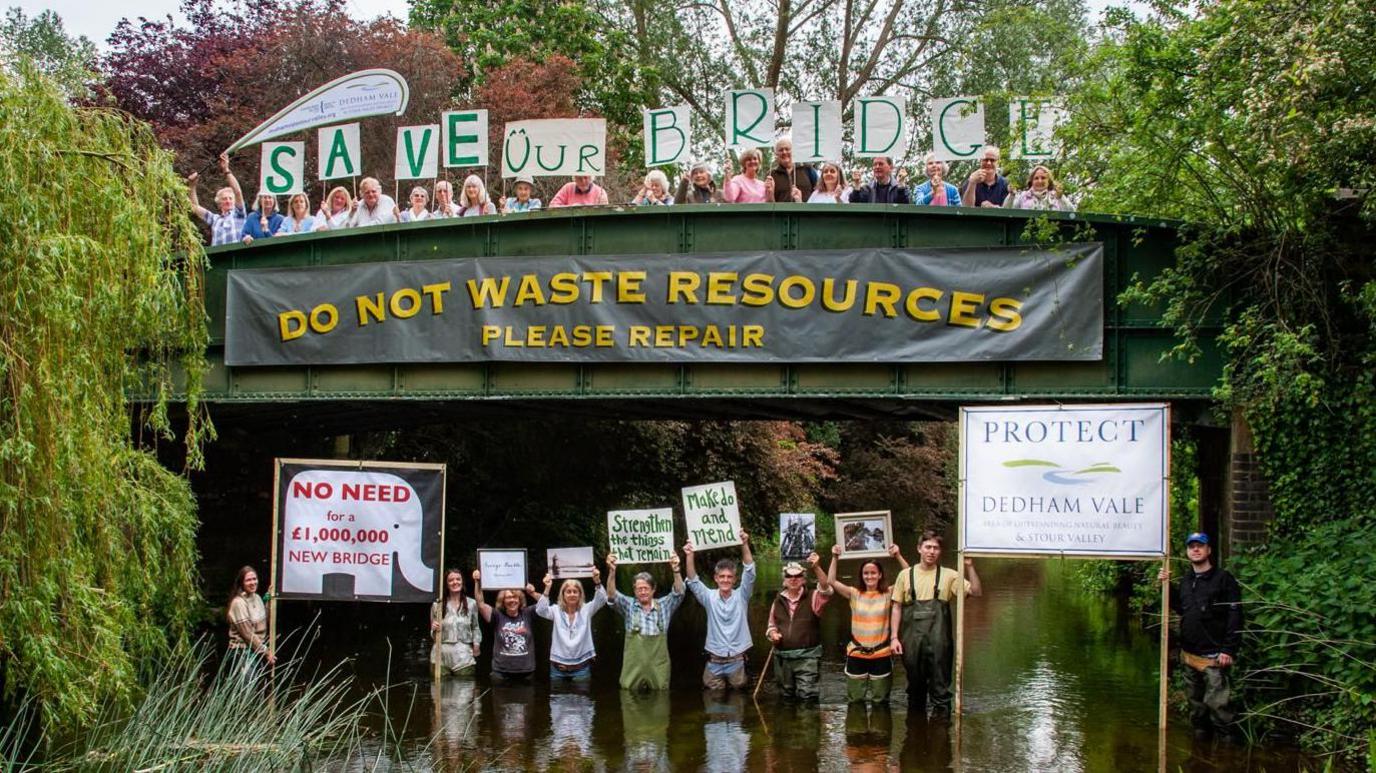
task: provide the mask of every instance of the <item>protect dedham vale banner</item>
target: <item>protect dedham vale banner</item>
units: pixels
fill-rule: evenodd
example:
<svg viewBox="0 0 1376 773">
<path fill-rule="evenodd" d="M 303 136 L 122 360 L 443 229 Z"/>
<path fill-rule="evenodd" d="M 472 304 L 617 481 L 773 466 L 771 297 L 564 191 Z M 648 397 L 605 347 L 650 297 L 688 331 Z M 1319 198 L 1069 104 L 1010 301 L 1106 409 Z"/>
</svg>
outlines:
<svg viewBox="0 0 1376 773">
<path fill-rule="evenodd" d="M 973 553 L 1018 553 L 1137 557 L 1161 557 L 1167 553 L 1169 411 L 1163 404 L 1065 406 L 973 407 L 961 408 L 961 550 Z"/>
<path fill-rule="evenodd" d="M 396 602 L 426 602 L 434 600 L 439 579 L 445 465 L 278 459 L 275 513 L 277 521 L 277 566 L 275 591 L 279 598 Z"/>
<path fill-rule="evenodd" d="M 717 254 L 444 259 L 310 268 L 231 270 L 228 278 L 225 359 L 230 366 L 255 366 L 506 361 L 561 362 L 855 362 L 1094 361 L 1102 359 L 1103 245 L 1095 243 L 1046 248 L 1016 247 L 909 250 L 878 249 Z"/>
</svg>

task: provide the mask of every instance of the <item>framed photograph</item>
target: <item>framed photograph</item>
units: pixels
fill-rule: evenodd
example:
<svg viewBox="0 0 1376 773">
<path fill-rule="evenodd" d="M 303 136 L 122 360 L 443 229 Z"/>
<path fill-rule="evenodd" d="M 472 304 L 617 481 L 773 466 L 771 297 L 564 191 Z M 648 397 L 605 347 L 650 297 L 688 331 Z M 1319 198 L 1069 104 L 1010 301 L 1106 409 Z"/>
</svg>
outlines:
<svg viewBox="0 0 1376 773">
<path fill-rule="evenodd" d="M 845 513 L 835 515 L 837 543 L 842 546 L 842 558 L 857 558 L 886 557 L 888 548 L 892 541 L 891 511 L 871 511 L 867 512 Z"/>
<path fill-rule="evenodd" d="M 594 563 L 593 548 L 589 547 L 556 548 L 547 550 L 547 569 L 556 581 L 571 578 L 589 578 L 593 576 L 593 567 Z"/>
<path fill-rule="evenodd" d="M 528 576 L 525 549 L 481 549 L 477 551 L 479 568 L 481 572 L 481 585 L 484 590 L 500 590 L 511 589 L 524 590 L 528 582 Z"/>
<path fill-rule="evenodd" d="M 780 537 L 779 541 L 781 561 L 802 561 L 816 549 L 816 516 L 812 513 L 780 513 Z"/>
</svg>

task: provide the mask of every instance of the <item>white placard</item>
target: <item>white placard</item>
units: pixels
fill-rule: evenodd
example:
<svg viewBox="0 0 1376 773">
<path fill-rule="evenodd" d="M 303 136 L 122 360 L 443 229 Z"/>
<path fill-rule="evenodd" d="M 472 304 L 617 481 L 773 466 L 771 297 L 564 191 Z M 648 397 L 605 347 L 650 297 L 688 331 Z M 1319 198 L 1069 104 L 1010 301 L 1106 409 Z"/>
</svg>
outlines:
<svg viewBox="0 0 1376 773">
<path fill-rule="evenodd" d="M 526 551 L 522 549 L 503 549 L 493 550 L 483 549 L 477 551 L 479 567 L 481 574 L 481 587 L 485 590 L 499 590 L 514 589 L 524 591 L 528 582 L 528 574 L 526 564 Z"/>
<path fill-rule="evenodd" d="M 1167 550 L 1169 412 L 1165 404 L 1064 406 L 979 407 L 961 408 L 960 505 L 962 550 L 969 552 L 1054 554 L 1160 558 Z"/>
<path fill-rule="evenodd" d="M 355 123 L 336 126 L 324 127 L 317 130 L 318 148 L 318 180 L 327 180 L 358 176 L 362 167 L 360 135 L 360 125 Z"/>
<path fill-rule="evenodd" d="M 1054 139 L 1054 129 L 1066 116 L 1061 97 L 1013 97 L 1009 103 L 1010 137 L 1011 137 L 1010 158 L 1017 159 L 1040 160 L 1053 159 L 1060 149 Z"/>
<path fill-rule="evenodd" d="M 582 547 L 560 548 L 547 549 L 547 570 L 555 580 L 574 578 L 589 578 L 593 576 L 594 560 L 593 547 Z"/>
<path fill-rule="evenodd" d="M 409 88 L 404 78 L 393 70 L 378 68 L 354 72 L 333 80 L 300 97 L 232 144 L 225 152 L 231 154 L 238 149 L 254 143 L 318 127 L 364 117 L 389 114 L 400 116 L 404 114 L 409 100 Z"/>
<path fill-rule="evenodd" d="M 488 111 L 484 109 L 445 111 L 441 117 L 442 164 L 447 168 L 458 167 L 485 167 L 489 161 L 489 140 Z"/>
<path fill-rule="evenodd" d="M 739 535 L 741 530 L 739 508 L 734 482 L 727 481 L 682 488 L 682 496 L 688 540 L 693 544 L 695 550 L 701 550 L 742 544 Z"/>
<path fill-rule="evenodd" d="M 397 132 L 394 180 L 435 178 L 438 174 L 439 143 L 439 124 L 398 127 Z"/>
<path fill-rule="evenodd" d="M 643 134 L 646 166 L 651 167 L 675 164 L 687 160 L 691 147 L 691 108 L 686 105 L 654 109 L 644 109 L 643 114 Z"/>
<path fill-rule="evenodd" d="M 532 120 L 507 123 L 503 131 L 502 177 L 512 177 L 519 175 L 567 177 L 573 175 L 602 176 L 605 171 L 605 149 L 606 121 L 600 119 L 562 119 Z"/>
<path fill-rule="evenodd" d="M 779 514 L 780 524 L 780 535 L 779 542 L 781 559 L 786 561 L 803 560 L 816 549 L 816 514 L 810 513 L 783 513 Z"/>
<path fill-rule="evenodd" d="M 674 554 L 674 524 L 672 508 L 609 511 L 607 515 L 609 543 L 609 552 L 617 555 L 619 563 L 667 563 Z"/>
<path fill-rule="evenodd" d="M 263 144 L 261 148 L 260 179 L 260 191 L 277 196 L 301 193 L 303 189 L 305 151 L 304 142 L 272 142 Z"/>
<path fill-rule="evenodd" d="M 791 137 L 793 144 L 793 160 L 798 163 L 829 161 L 840 162 L 842 155 L 843 136 L 842 119 L 842 102 L 834 101 L 812 101 L 795 103 L 792 109 L 792 120 Z"/>
<path fill-rule="evenodd" d="M 897 159 L 903 155 L 907 142 L 906 97 L 869 96 L 857 98 L 855 105 L 854 155 L 858 158 L 869 158 L 884 156 Z"/>
<path fill-rule="evenodd" d="M 983 104 L 975 97 L 955 97 L 932 100 L 933 147 L 938 159 L 944 161 L 956 161 L 973 159 L 986 142 Z"/>
<path fill-rule="evenodd" d="M 425 507 L 440 508 L 443 472 L 425 469 L 386 471 L 375 469 L 316 468 L 311 460 L 279 460 L 278 502 L 280 547 L 278 592 L 281 597 L 350 600 L 414 601 L 434 598 L 439 557 L 439 514 L 432 513 L 432 531 L 425 530 Z"/>
<path fill-rule="evenodd" d="M 725 144 L 729 150 L 739 151 L 748 148 L 773 146 L 776 122 L 773 89 L 740 89 L 724 91 L 725 113 Z"/>
</svg>

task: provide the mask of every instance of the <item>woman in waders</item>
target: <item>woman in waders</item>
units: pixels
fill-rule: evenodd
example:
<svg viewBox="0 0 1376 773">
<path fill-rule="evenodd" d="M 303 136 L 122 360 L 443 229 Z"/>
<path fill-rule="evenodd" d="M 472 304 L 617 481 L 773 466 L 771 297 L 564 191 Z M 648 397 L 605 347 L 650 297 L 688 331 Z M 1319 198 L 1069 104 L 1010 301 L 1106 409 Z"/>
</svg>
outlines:
<svg viewBox="0 0 1376 773">
<path fill-rule="evenodd" d="M 962 580 L 955 570 L 942 568 L 939 563 L 942 549 L 942 536 L 928 529 L 919 540 L 920 563 L 900 572 L 893 588 L 892 637 L 891 645 L 894 653 L 902 656 L 907 673 L 909 711 L 926 713 L 929 698 L 934 716 L 947 715 L 951 712 L 954 645 L 954 628 L 950 604 L 959 583 L 969 596 L 981 595 L 980 582 L 971 560 L 966 560 L 968 579 Z"/>
<path fill-rule="evenodd" d="M 847 700 L 851 703 L 887 704 L 892 686 L 892 652 L 890 644 L 890 594 L 885 581 L 882 567 L 876 559 L 866 560 L 860 567 L 861 586 L 856 588 L 839 581 L 837 577 L 837 566 L 843 552 L 841 545 L 832 545 L 833 558 L 827 576 L 831 588 L 849 601 L 851 606 L 851 639 L 846 648 Z"/>
<path fill-rule="evenodd" d="M 674 577 L 674 582 L 670 593 L 654 599 L 655 584 L 652 576 L 645 572 L 638 573 L 633 579 L 634 599 L 618 593 L 615 588 L 617 556 L 610 553 L 606 559 L 608 568 L 606 586 L 607 599 L 622 615 L 625 625 L 623 663 L 620 679 L 621 688 L 634 691 L 663 690 L 669 688 L 670 662 L 667 644 L 667 630 L 672 617 L 684 598 L 685 586 L 680 573 L 680 559 L 676 552 L 671 555 L 669 563 Z"/>
</svg>

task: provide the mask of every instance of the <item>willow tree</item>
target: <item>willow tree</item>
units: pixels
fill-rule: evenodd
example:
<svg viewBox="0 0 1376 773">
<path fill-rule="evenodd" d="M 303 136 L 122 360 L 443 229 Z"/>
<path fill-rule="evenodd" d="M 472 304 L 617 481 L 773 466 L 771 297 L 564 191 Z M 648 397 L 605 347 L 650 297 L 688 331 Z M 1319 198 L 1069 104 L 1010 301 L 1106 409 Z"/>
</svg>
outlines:
<svg viewBox="0 0 1376 773">
<path fill-rule="evenodd" d="M 204 254 L 187 212 L 185 189 L 147 127 L 116 111 L 69 106 L 50 82 L 23 63 L 14 72 L 0 68 L 0 250 L 0 678 L 8 705 L 23 699 L 39 709 L 47 730 L 70 731 L 93 721 L 103 707 L 126 703 L 136 695 L 140 669 L 180 644 L 199 607 L 196 583 L 195 504 L 186 478 L 165 469 L 134 437 L 173 439 L 165 407 L 174 390 L 186 394 L 190 420 L 183 438 L 193 461 L 203 428 L 196 405 L 207 335 L 203 305 Z M 148 402 L 135 414 L 127 394 L 146 394 Z"/>
</svg>

